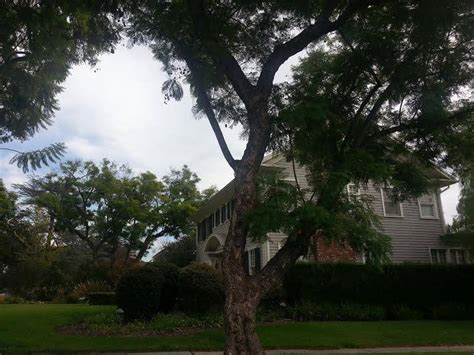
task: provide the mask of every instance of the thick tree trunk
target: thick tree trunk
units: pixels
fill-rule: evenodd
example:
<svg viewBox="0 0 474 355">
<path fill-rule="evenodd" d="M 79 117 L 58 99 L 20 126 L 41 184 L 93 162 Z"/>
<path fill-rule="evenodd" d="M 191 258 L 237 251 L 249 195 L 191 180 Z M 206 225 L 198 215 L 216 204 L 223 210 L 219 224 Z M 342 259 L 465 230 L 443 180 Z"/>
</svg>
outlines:
<svg viewBox="0 0 474 355">
<path fill-rule="evenodd" d="M 265 354 L 262 345 L 256 333 L 256 322 L 255 317 L 260 298 L 259 292 L 252 291 L 248 280 L 242 279 L 226 289 L 225 318 L 225 329 L 226 335 L 225 354 L 229 355 L 244 354 Z"/>
</svg>

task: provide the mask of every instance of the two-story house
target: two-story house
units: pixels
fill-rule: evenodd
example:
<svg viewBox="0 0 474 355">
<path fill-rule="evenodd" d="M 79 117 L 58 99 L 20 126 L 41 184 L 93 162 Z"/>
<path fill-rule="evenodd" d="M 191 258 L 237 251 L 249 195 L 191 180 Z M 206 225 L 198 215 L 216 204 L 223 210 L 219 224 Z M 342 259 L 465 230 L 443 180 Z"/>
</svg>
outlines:
<svg viewBox="0 0 474 355">
<path fill-rule="evenodd" d="M 417 199 L 412 199 L 398 203 L 391 200 L 386 189 L 371 184 L 361 189 L 357 189 L 355 185 L 348 185 L 348 193 L 370 195 L 374 212 L 380 216 L 383 232 L 391 238 L 392 248 L 391 261 L 395 263 L 405 262 L 438 263 L 454 263 L 459 264 L 468 262 L 468 256 L 466 250 L 450 248 L 439 237 L 445 233 L 445 224 L 440 196 L 441 191 L 455 182 L 453 178 L 434 166 L 429 173 L 438 188 L 428 194 Z M 233 207 L 233 200 L 234 182 L 232 181 L 217 193 L 194 215 L 194 219 L 197 224 L 197 261 L 208 263 L 220 269 L 223 247 L 229 226 L 229 221 Z M 267 240 L 261 243 L 256 243 L 249 240 L 246 247 L 249 272 L 251 274 L 265 265 L 276 253 L 283 244 L 286 237 L 283 233 L 274 232 L 268 234 Z M 314 253 L 311 257 L 319 261 L 364 261 L 363 256 L 357 255 L 349 248 L 318 240 Z M 295 181 L 292 163 L 287 161 L 283 155 L 268 155 L 262 163 L 262 169 L 278 169 L 282 173 L 282 178 L 290 182 Z M 299 184 L 303 187 L 307 187 L 306 176 L 306 171 L 304 167 L 297 167 L 295 172 Z"/>
</svg>

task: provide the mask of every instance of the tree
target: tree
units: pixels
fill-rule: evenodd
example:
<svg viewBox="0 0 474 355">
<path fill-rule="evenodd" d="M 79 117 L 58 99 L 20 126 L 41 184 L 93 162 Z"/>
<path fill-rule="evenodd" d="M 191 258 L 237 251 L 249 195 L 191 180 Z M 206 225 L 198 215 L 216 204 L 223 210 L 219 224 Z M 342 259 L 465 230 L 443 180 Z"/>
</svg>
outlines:
<svg viewBox="0 0 474 355">
<path fill-rule="evenodd" d="M 255 312 L 260 299 L 279 283 L 288 267 L 304 252 L 313 236 L 331 225 L 324 216 L 340 210 L 342 189 L 350 180 L 362 181 L 373 177 L 386 184 L 390 179 L 398 183 L 393 195 L 399 196 L 419 193 L 426 188 L 427 179 L 421 174 L 412 174 L 409 169 L 417 164 L 397 161 L 394 156 L 410 157 L 409 149 L 426 158 L 443 156 L 442 132 L 455 131 L 472 109 L 453 99 L 462 86 L 469 85 L 472 35 L 470 20 L 472 5 L 466 1 L 445 2 L 439 1 L 397 1 L 353 1 L 294 2 L 280 1 L 209 2 L 203 1 L 182 2 L 150 1 L 125 3 L 130 25 L 128 33 L 134 42 L 148 44 L 171 77 L 163 86 L 166 99 L 183 97 L 180 81 L 188 82 L 197 101 L 195 112 L 206 115 L 225 158 L 235 173 L 235 207 L 224 249 L 223 270 L 226 292 L 225 316 L 226 354 L 262 353 L 263 349 L 255 332 Z M 295 225 L 286 244 L 261 272 L 252 277 L 247 276 L 244 265 L 244 252 L 250 226 L 248 216 L 258 204 L 257 183 L 261 161 L 271 142 L 281 135 L 278 111 L 282 94 L 273 83 L 276 71 L 292 56 L 314 44 L 335 54 L 334 62 L 326 56 L 314 60 L 313 65 L 318 66 L 314 83 L 319 92 L 307 92 L 307 96 L 315 95 L 316 100 L 285 99 L 289 104 L 312 103 L 304 108 L 305 116 L 299 121 L 286 115 L 281 117 L 290 131 L 285 135 L 295 140 L 294 158 L 309 166 L 311 182 L 322 182 L 323 186 L 316 186 L 316 204 L 300 210 L 309 212 Z M 244 125 L 248 144 L 241 159 L 234 159 L 219 127 L 219 122 Z M 323 144 L 317 142 L 317 147 L 304 148 L 303 142 L 312 143 L 311 136 L 325 139 Z M 384 146 L 381 163 L 363 158 L 376 156 L 376 149 Z M 325 155 L 320 159 L 310 159 L 315 150 Z M 343 106 L 336 108 L 334 99 Z M 323 37 L 330 41 L 323 45 Z"/>
<path fill-rule="evenodd" d="M 105 258 L 110 261 L 111 267 L 115 267 L 116 263 L 125 264 L 132 260 L 139 261 L 144 257 L 154 242 L 159 238 L 166 236 L 180 237 L 191 232 L 193 227 L 189 217 L 196 209 L 200 202 L 201 196 L 196 186 L 199 178 L 185 166 L 180 170 L 174 170 L 160 182 L 154 174 L 148 172 L 135 175 L 127 166 L 118 166 L 105 159 L 99 166 L 92 162 L 70 161 L 62 164 L 60 172 L 48 174 L 40 178 L 32 177 L 28 183 L 16 187 L 27 204 L 46 210 L 53 222 L 55 231 L 70 238 L 65 243 L 75 243 L 79 242 L 88 248 L 93 263 Z"/>
<path fill-rule="evenodd" d="M 472 258 L 474 255 L 474 175 L 473 171 L 467 171 L 460 182 L 462 187 L 459 202 L 457 208 L 458 215 L 454 219 L 452 224 L 448 230 L 448 234 L 444 236 L 444 240 L 449 244 L 453 246 L 466 248 L 470 253 Z"/>
<path fill-rule="evenodd" d="M 56 96 L 62 89 L 60 85 L 66 78 L 72 65 L 85 62 L 94 65 L 97 61 L 98 54 L 105 52 L 113 52 L 114 46 L 120 38 L 118 31 L 120 26 L 113 16 L 108 15 L 115 8 L 107 1 L 65 1 L 61 0 L 47 1 L 38 0 L 18 1 L 1 0 L 0 5 L 0 94 L 0 144 L 6 144 L 16 140 L 25 141 L 41 129 L 51 125 L 54 113 L 58 108 Z M 65 152 L 65 144 L 57 143 L 45 148 L 30 152 L 22 152 L 6 147 L 0 146 L 0 150 L 7 150 L 16 153 L 11 160 L 25 171 L 57 161 Z"/>
<path fill-rule="evenodd" d="M 196 240 L 194 236 L 184 236 L 175 240 L 167 242 L 158 253 L 154 256 L 153 261 L 156 262 L 168 262 L 176 265 L 180 267 L 186 266 L 190 264 L 196 260 Z"/>
</svg>

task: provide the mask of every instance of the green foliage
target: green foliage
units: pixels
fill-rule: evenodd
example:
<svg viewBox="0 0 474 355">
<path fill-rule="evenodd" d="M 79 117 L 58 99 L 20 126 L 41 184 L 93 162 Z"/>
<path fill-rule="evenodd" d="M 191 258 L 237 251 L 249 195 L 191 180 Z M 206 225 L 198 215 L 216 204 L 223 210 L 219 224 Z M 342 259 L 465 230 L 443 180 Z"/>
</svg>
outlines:
<svg viewBox="0 0 474 355">
<path fill-rule="evenodd" d="M 61 84 L 66 78 L 72 66 L 84 62 L 93 65 L 97 62 L 98 55 L 104 52 L 112 52 L 115 45 L 120 39 L 119 31 L 121 26 L 109 12 L 115 13 L 118 9 L 97 1 L 84 2 L 80 1 L 57 1 L 53 3 L 3 1 L 0 5 L 0 66 L 0 144 L 17 140 L 24 141 L 51 124 L 54 113 L 58 108 L 57 96 L 62 90 Z M 64 145 L 59 143 L 38 151 L 16 154 L 11 161 L 26 170 L 33 169 L 57 160 L 64 152 Z"/>
<path fill-rule="evenodd" d="M 188 313 L 201 313 L 213 311 L 221 311 L 224 303 L 224 293 L 222 276 L 216 269 L 206 264 L 202 264 L 194 263 L 182 269 L 179 280 L 178 303 L 178 309 Z"/>
<path fill-rule="evenodd" d="M 56 143 L 45 148 L 33 151 L 27 152 L 19 152 L 13 156 L 9 163 L 16 164 L 20 168 L 22 168 L 23 172 L 26 173 L 30 170 L 36 170 L 42 167 L 47 166 L 51 163 L 55 163 L 64 155 L 66 150 L 66 146 L 62 143 Z"/>
<path fill-rule="evenodd" d="M 381 268 L 358 264 L 325 264 L 297 263 L 287 276 L 285 282 L 285 289 L 289 302 L 293 304 L 308 302 L 321 304 L 326 302 L 339 303 L 353 303 L 385 306 L 389 310 L 395 305 L 402 305 L 421 312 L 428 318 L 434 308 L 444 304 L 453 302 L 473 306 L 474 293 L 473 280 L 474 274 L 472 265 L 447 265 L 413 264 L 386 265 Z"/>
<path fill-rule="evenodd" d="M 307 303 L 303 303 L 292 306 L 290 306 L 286 313 L 291 319 L 298 321 L 379 321 L 385 319 L 385 310 L 383 307 L 375 305 L 350 304 L 346 303 L 341 304 L 325 303 L 321 304 Z"/>
<path fill-rule="evenodd" d="M 62 164 L 59 172 L 50 173 L 43 177 L 33 177 L 25 184 L 15 186 L 28 205 L 47 211 L 56 231 L 68 236 L 64 243 L 87 248 L 94 262 L 106 259 L 118 266 L 128 262 L 133 254 L 136 260 L 141 260 L 158 238 L 166 236 L 180 237 L 184 234 L 192 234 L 194 227 L 189 217 L 200 205 L 202 197 L 196 186 L 200 179 L 185 166 L 180 170 L 173 170 L 160 181 L 155 175 L 149 172 L 136 175 L 127 166 L 119 166 L 107 160 L 98 165 L 92 162 L 70 161 Z"/>
<path fill-rule="evenodd" d="M 156 315 L 160 310 L 160 301 L 162 293 L 163 283 L 163 274 L 156 268 L 148 266 L 130 272 L 122 277 L 117 286 L 116 291 L 116 298 L 117 306 L 124 311 L 124 320 L 129 321 L 137 319 L 150 319 Z"/>
<path fill-rule="evenodd" d="M 116 300 L 115 293 L 113 292 L 90 292 L 87 294 L 87 298 L 88 304 L 95 305 L 114 305 L 116 304 Z"/>
<path fill-rule="evenodd" d="M 195 315 L 191 316 L 183 313 L 158 314 L 149 321 L 136 321 L 123 324 L 119 315 L 112 313 L 97 313 L 82 320 L 82 324 L 92 331 L 104 335 L 117 335 L 146 334 L 168 333 L 188 331 L 194 329 L 213 328 L 222 327 L 223 323 L 223 318 L 221 314 L 211 314 Z"/>
<path fill-rule="evenodd" d="M 188 236 L 184 236 L 177 239 L 169 242 L 165 244 L 159 252 L 159 253 L 154 256 L 154 261 L 157 262 L 162 262 L 162 261 L 174 264 L 180 267 L 184 267 L 188 265 L 196 260 L 196 245 L 195 234 Z"/>
<path fill-rule="evenodd" d="M 466 171 L 461 181 L 462 185 L 461 186 L 462 188 L 457 209 L 458 213 L 451 226 L 449 226 L 448 233 L 444 238 L 444 239 L 449 245 L 466 248 L 471 254 L 471 258 L 474 257 L 474 165 L 470 169 Z"/>
<path fill-rule="evenodd" d="M 180 273 L 180 269 L 175 265 L 171 263 L 162 261 L 160 262 L 155 262 L 152 264 L 158 271 L 162 276 L 162 288 L 160 298 L 160 312 L 167 313 L 174 310 L 177 302 L 178 292 L 178 285 Z"/>
<path fill-rule="evenodd" d="M 70 292 L 59 299 L 56 299 L 57 304 L 62 302 L 67 303 L 73 303 L 84 302 L 90 293 L 104 292 L 108 292 L 113 291 L 109 284 L 103 281 L 91 280 L 86 280 L 88 281 L 81 282 L 74 286 L 71 292 Z"/>
</svg>

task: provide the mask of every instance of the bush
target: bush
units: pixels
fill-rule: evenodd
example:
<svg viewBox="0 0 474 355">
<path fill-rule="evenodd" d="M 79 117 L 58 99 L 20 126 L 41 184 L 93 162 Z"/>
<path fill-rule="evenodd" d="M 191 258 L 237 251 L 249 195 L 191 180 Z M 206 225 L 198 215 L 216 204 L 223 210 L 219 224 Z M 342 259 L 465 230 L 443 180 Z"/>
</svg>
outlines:
<svg viewBox="0 0 474 355">
<path fill-rule="evenodd" d="M 115 296 L 115 292 L 89 292 L 87 296 L 87 300 L 89 304 L 94 305 L 115 305 L 116 303 Z"/>
<path fill-rule="evenodd" d="M 158 271 L 162 276 L 163 280 L 161 294 L 160 303 L 159 308 L 160 312 L 167 313 L 174 310 L 177 302 L 178 290 L 178 284 L 179 280 L 180 270 L 177 266 L 171 263 L 165 262 L 156 262 L 152 264 Z"/>
<path fill-rule="evenodd" d="M 467 305 L 459 303 L 451 302 L 452 303 L 447 303 L 436 306 L 433 310 L 432 315 L 431 315 L 433 319 L 448 320 L 465 320 L 474 319 L 474 306 L 470 305 Z"/>
<path fill-rule="evenodd" d="M 474 265 L 442 265 L 420 264 L 401 264 L 387 265 L 377 268 L 361 264 L 349 264 L 333 263 L 329 264 L 297 263 L 286 276 L 284 283 L 284 289 L 290 304 L 294 305 L 308 303 L 318 304 L 331 303 L 342 304 L 349 303 L 373 305 L 381 305 L 388 311 L 390 318 L 401 319 L 431 317 L 434 309 L 449 303 L 461 304 L 468 308 L 474 308 Z M 394 305 L 398 305 L 406 307 L 393 310 Z M 457 313 L 456 309 L 452 308 L 453 313 Z M 437 314 L 443 314 L 438 310 Z"/>
<path fill-rule="evenodd" d="M 61 292 L 55 300 L 54 299 L 55 303 L 74 303 L 85 302 L 87 299 L 89 294 L 93 293 L 112 292 L 112 289 L 108 283 L 104 281 L 92 280 L 87 281 L 81 282 L 75 286 L 70 292 Z"/>
<path fill-rule="evenodd" d="M 178 303 L 178 308 L 184 312 L 193 313 L 200 313 L 212 311 L 218 311 L 222 310 L 224 299 L 224 291 L 222 277 L 219 271 L 208 265 L 204 264 L 194 263 L 182 269 L 179 280 Z"/>
<path fill-rule="evenodd" d="M 397 320 L 420 320 L 425 318 L 423 312 L 420 311 L 412 308 L 405 305 L 396 305 L 389 308 L 388 313 L 387 315 L 388 319 Z"/>
<path fill-rule="evenodd" d="M 289 307 L 287 311 L 287 316 L 292 319 L 298 321 L 362 321 L 378 321 L 385 318 L 385 309 L 380 306 L 353 304 L 338 304 L 326 303 L 322 304 L 306 303 L 299 304 Z"/>
<path fill-rule="evenodd" d="M 118 307 L 124 311 L 124 317 L 127 322 L 135 319 L 150 319 L 158 313 L 160 309 L 160 300 L 163 282 L 163 275 L 157 268 L 150 266 L 146 266 L 139 269 L 131 271 L 123 276 L 118 283 L 116 290 L 116 299 Z"/>
</svg>

